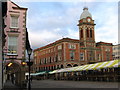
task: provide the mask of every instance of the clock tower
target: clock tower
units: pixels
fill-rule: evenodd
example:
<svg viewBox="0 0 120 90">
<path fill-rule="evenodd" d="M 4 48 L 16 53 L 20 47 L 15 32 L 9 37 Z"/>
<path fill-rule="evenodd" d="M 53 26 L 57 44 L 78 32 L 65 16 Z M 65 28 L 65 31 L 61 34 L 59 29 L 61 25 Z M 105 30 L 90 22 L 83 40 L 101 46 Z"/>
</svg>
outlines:
<svg viewBox="0 0 120 90">
<path fill-rule="evenodd" d="M 79 30 L 80 44 L 80 52 L 83 52 L 85 57 L 85 59 L 87 62 L 87 63 L 91 61 L 95 61 L 95 51 L 96 45 L 95 41 L 94 26 L 95 26 L 94 21 L 92 18 L 92 16 L 89 12 L 87 7 L 84 7 L 82 14 L 81 14 L 78 26 L 79 26 Z"/>
</svg>

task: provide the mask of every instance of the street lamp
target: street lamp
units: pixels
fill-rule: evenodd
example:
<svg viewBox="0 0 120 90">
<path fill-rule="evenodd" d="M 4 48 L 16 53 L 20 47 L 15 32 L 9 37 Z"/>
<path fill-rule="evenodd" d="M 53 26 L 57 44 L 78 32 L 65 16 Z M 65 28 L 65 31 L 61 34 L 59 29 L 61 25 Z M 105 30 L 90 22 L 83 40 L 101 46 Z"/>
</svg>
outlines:
<svg viewBox="0 0 120 90">
<path fill-rule="evenodd" d="M 28 90 L 31 90 L 31 86 L 30 77 L 30 68 L 33 63 L 34 62 L 30 62 L 30 57 L 32 53 L 32 49 L 30 48 L 27 50 L 28 56 L 29 61 L 27 63 L 29 71 L 29 79 Z"/>
</svg>

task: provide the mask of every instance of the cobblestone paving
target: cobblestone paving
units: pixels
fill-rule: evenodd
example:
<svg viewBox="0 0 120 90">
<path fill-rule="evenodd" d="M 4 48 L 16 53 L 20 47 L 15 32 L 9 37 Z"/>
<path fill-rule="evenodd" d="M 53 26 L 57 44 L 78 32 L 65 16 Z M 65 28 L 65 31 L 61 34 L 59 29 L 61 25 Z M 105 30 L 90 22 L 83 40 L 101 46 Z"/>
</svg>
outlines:
<svg viewBox="0 0 120 90">
<path fill-rule="evenodd" d="M 11 81 L 7 81 L 4 86 L 4 90 L 21 90 L 20 87 L 14 85 L 14 83 L 13 85 Z"/>
<path fill-rule="evenodd" d="M 119 83 L 117 82 L 104 82 L 90 81 L 65 81 L 61 80 L 63 81 L 51 80 L 33 80 L 32 83 L 32 88 L 118 88 L 120 84 L 120 81 Z"/>
</svg>

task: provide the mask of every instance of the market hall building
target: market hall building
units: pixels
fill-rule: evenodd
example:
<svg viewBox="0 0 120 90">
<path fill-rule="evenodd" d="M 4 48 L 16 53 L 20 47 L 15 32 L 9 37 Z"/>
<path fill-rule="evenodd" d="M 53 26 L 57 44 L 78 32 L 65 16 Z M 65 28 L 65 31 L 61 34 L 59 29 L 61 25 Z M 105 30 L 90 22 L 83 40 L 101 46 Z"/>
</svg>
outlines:
<svg viewBox="0 0 120 90">
<path fill-rule="evenodd" d="M 95 42 L 95 24 L 91 14 L 89 12 L 87 7 L 85 7 L 80 17 L 79 24 L 77 25 L 79 28 L 79 40 L 76 39 L 66 38 L 61 39 L 54 42 L 45 46 L 38 48 L 34 50 L 34 64 L 33 68 L 35 72 L 46 71 L 51 71 L 57 69 L 65 68 L 69 67 L 73 67 L 88 64 L 92 64 L 92 63 L 108 61 L 112 60 L 112 43 L 100 42 Z"/>
</svg>

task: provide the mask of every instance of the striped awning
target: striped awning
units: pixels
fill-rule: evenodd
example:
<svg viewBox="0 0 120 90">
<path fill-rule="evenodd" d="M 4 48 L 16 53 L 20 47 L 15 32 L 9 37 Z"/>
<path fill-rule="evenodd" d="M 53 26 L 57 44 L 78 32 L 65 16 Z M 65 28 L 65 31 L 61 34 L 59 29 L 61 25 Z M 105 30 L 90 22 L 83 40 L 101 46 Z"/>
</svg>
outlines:
<svg viewBox="0 0 120 90">
<path fill-rule="evenodd" d="M 99 66 L 103 64 L 103 62 L 98 63 L 92 64 L 94 65 L 90 67 L 89 70 L 94 70 Z"/>
<path fill-rule="evenodd" d="M 93 69 L 101 69 L 105 67 L 109 62 L 104 62 L 100 63 L 96 68 Z"/>
<path fill-rule="evenodd" d="M 64 72 L 69 72 L 73 71 L 78 67 L 70 67 L 72 68 L 67 68 L 62 71 Z"/>
<path fill-rule="evenodd" d="M 116 62 L 113 66 L 113 67 L 117 68 L 115 67 L 120 67 L 120 60 L 117 61 L 119 62 Z"/>
<path fill-rule="evenodd" d="M 92 70 L 96 70 L 106 68 L 111 68 L 120 67 L 120 60 L 112 60 L 113 61 L 98 62 L 100 63 L 90 64 L 84 65 L 75 67 L 67 68 L 56 70 L 55 70 L 51 72 L 48 73 L 52 74 L 55 73 L 66 72 L 79 71 Z"/>
<path fill-rule="evenodd" d="M 118 64 L 119 60 L 112 60 L 114 61 L 109 61 L 109 63 L 105 66 L 103 67 L 106 68 L 110 68 L 114 67 L 115 64 Z"/>
<path fill-rule="evenodd" d="M 119 66 L 120 62 L 120 60 L 111 60 L 113 61 L 100 62 L 101 63 L 90 64 L 85 68 L 82 70 L 94 70 L 106 68 L 111 68 L 116 66 L 114 65 L 118 66 L 117 65 Z"/>
<path fill-rule="evenodd" d="M 97 67 L 93 69 L 100 69 L 107 68 L 111 68 L 115 66 L 117 64 L 118 65 L 120 61 L 120 60 L 112 60 L 114 61 L 109 61 L 103 62 Z"/>
<path fill-rule="evenodd" d="M 65 72 L 66 69 L 60 69 L 57 71 L 57 73 L 61 72 Z"/>
<path fill-rule="evenodd" d="M 58 72 L 58 70 L 53 70 L 55 71 L 50 71 L 49 74 L 53 74 Z"/>
<path fill-rule="evenodd" d="M 91 70 L 89 69 L 95 65 L 96 64 L 91 64 L 89 65 L 82 70 Z"/>
<path fill-rule="evenodd" d="M 43 72 L 34 73 L 30 73 L 31 77 L 32 76 L 42 75 L 46 73 L 46 71 L 41 71 Z M 29 73 L 24 74 L 27 75 L 29 75 Z"/>
<path fill-rule="evenodd" d="M 89 64 L 81 66 L 80 66 L 74 71 L 81 71 L 85 69 L 87 67 L 88 67 Z"/>
<path fill-rule="evenodd" d="M 79 66 L 75 66 L 77 67 L 73 67 L 69 69 L 69 72 L 75 71 Z"/>
<path fill-rule="evenodd" d="M 46 73 L 46 71 L 44 71 L 36 73 L 36 75 L 42 75 Z"/>
<path fill-rule="evenodd" d="M 36 76 L 36 73 L 31 73 L 30 75 L 32 76 Z"/>
</svg>

